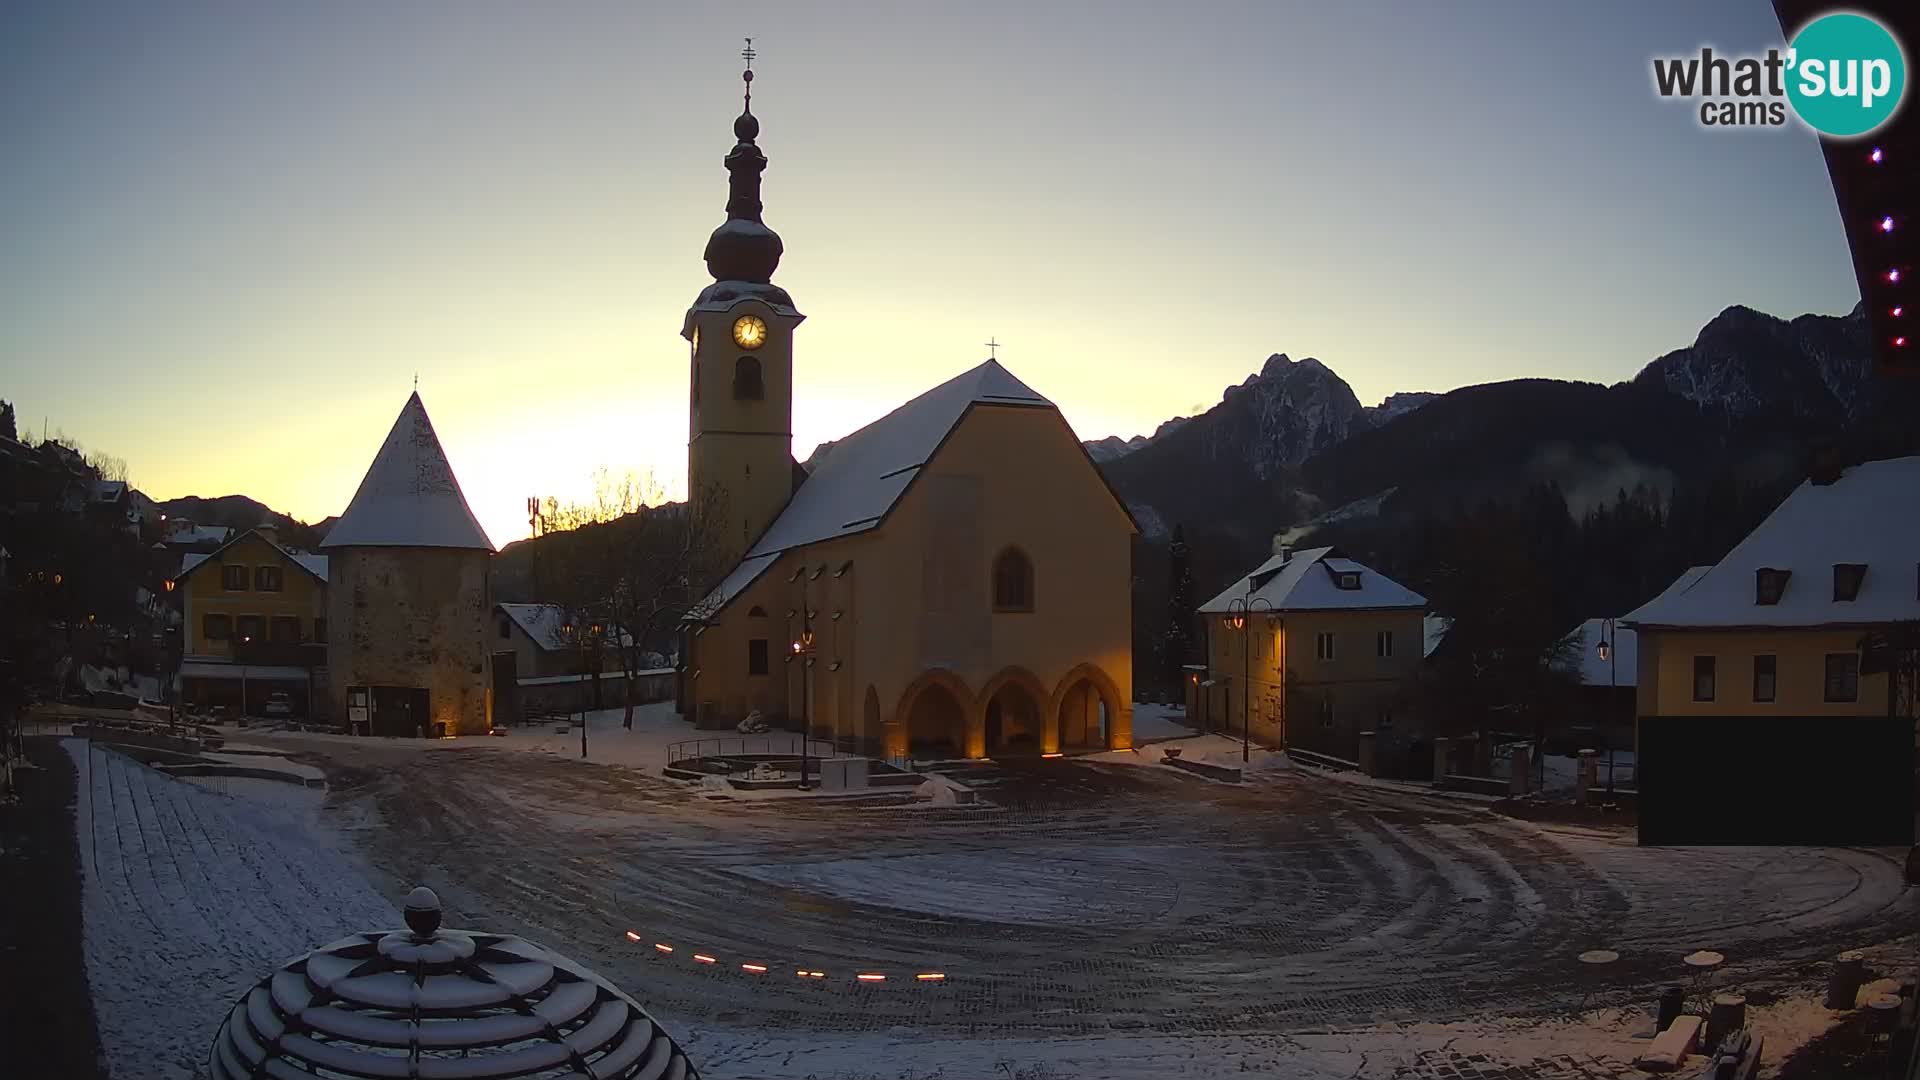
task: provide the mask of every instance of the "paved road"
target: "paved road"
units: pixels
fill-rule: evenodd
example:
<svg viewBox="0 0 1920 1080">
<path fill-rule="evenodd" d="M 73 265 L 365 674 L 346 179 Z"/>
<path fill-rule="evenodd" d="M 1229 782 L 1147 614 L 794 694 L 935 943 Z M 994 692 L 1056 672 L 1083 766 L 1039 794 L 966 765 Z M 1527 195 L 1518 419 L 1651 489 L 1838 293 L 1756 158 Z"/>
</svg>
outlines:
<svg viewBox="0 0 1920 1080">
<path fill-rule="evenodd" d="M 1554 832 L 1490 816 L 1478 807 L 1370 788 L 1293 770 L 1238 788 L 1159 769 L 1053 760 L 1003 770 L 988 809 L 711 801 L 675 781 L 552 757 L 481 748 L 435 753 L 335 741 L 319 749 L 332 776 L 335 825 L 353 830 L 391 892 L 429 883 L 462 920 L 547 941 L 601 969 L 670 1018 L 783 1028 L 1050 1037 L 1142 1031 L 1192 1034 L 1305 1030 L 1376 1021 L 1568 1012 L 1589 1001 L 1644 999 L 1683 972 L 1679 957 L 1701 947 L 1728 955 L 1724 980 L 1756 994 L 1810 983 L 1809 962 L 1920 931 L 1920 898 L 1900 890 L 1900 866 L 1885 853 L 1827 849 L 1644 850 L 1604 833 Z M 1574 959 L 1588 948 L 1616 949 L 1623 957 L 1599 976 Z M 910 978 L 934 970 L 948 977 L 935 985 Z M 884 983 L 858 983 L 859 972 L 887 974 Z"/>
</svg>

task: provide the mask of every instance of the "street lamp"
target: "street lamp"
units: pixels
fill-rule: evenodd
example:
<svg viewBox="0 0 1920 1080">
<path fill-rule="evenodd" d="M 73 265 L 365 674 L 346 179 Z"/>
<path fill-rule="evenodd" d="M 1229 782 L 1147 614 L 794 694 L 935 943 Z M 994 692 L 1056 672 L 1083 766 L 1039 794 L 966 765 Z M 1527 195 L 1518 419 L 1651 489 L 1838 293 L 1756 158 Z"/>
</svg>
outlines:
<svg viewBox="0 0 1920 1080">
<path fill-rule="evenodd" d="M 241 726 L 245 726 L 247 715 L 247 654 L 246 646 L 251 642 L 250 636 L 243 635 L 240 639 L 240 647 L 237 651 L 241 669 L 242 692 L 240 702 L 240 714 L 239 719 Z"/>
<path fill-rule="evenodd" d="M 1608 708 L 1609 713 L 1615 707 L 1617 696 L 1617 649 L 1614 644 L 1617 637 L 1616 619 L 1610 617 L 1603 619 L 1602 635 L 1597 647 L 1597 654 L 1602 661 L 1609 663 L 1610 685 Z M 1613 738 L 1607 734 L 1608 767 L 1607 789 L 1609 796 L 1613 795 L 1615 766 Z"/>
<path fill-rule="evenodd" d="M 1252 635 L 1249 614 L 1264 611 L 1266 624 L 1271 627 L 1276 619 L 1271 603 L 1264 598 L 1250 596 L 1246 598 L 1235 598 L 1229 602 L 1227 624 L 1236 631 L 1247 631 L 1243 637 L 1243 764 L 1250 760 L 1250 720 L 1252 689 L 1250 665 L 1250 647 Z"/>
</svg>

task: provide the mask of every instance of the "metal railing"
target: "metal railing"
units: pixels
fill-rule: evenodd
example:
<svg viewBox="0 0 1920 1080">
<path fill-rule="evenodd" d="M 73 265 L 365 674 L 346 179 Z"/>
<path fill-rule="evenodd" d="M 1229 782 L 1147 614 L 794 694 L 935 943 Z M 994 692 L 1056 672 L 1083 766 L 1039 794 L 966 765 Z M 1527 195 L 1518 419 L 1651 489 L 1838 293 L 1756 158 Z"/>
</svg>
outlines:
<svg viewBox="0 0 1920 1080">
<path fill-rule="evenodd" d="M 716 756 L 809 757 L 819 759 L 862 757 L 867 756 L 840 751 L 830 740 L 803 737 L 797 733 L 770 732 L 762 734 L 697 738 L 673 743 L 668 746 L 668 760 L 670 765 L 680 761 Z"/>
</svg>

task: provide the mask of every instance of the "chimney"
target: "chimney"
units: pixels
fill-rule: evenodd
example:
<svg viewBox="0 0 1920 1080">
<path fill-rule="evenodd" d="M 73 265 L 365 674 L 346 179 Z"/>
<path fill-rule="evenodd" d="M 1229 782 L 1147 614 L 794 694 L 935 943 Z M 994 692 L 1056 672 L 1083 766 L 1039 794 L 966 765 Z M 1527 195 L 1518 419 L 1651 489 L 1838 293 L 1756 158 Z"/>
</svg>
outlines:
<svg viewBox="0 0 1920 1080">
<path fill-rule="evenodd" d="M 1292 550 L 1291 544 L 1286 541 L 1286 534 L 1278 533 L 1273 536 L 1271 544 L 1272 553 L 1286 560 L 1291 558 Z"/>
<path fill-rule="evenodd" d="M 1838 447 L 1831 442 L 1823 440 L 1812 447 L 1809 456 L 1808 479 L 1811 484 L 1818 486 L 1826 486 L 1835 483 L 1840 477 L 1843 471 L 1842 457 Z"/>
<path fill-rule="evenodd" d="M 279 542 L 277 525 L 271 521 L 264 521 L 253 530 L 257 534 L 269 542 L 277 545 Z"/>
</svg>

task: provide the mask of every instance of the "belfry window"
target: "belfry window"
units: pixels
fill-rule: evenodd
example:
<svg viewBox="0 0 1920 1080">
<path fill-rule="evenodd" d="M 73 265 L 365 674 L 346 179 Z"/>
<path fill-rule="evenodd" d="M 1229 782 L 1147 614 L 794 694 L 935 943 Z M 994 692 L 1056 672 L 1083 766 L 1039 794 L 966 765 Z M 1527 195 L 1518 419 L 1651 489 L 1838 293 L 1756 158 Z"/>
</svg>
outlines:
<svg viewBox="0 0 1920 1080">
<path fill-rule="evenodd" d="M 993 610 L 1000 612 L 1031 612 L 1034 607 L 1034 593 L 1033 570 L 1030 559 L 1018 548 L 1007 548 L 997 557 L 993 566 Z"/>
<path fill-rule="evenodd" d="M 764 396 L 764 392 L 761 365 L 758 359 L 752 356 L 741 356 L 736 360 L 733 384 L 733 397 L 737 400 L 761 400 Z"/>
</svg>

